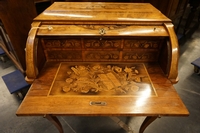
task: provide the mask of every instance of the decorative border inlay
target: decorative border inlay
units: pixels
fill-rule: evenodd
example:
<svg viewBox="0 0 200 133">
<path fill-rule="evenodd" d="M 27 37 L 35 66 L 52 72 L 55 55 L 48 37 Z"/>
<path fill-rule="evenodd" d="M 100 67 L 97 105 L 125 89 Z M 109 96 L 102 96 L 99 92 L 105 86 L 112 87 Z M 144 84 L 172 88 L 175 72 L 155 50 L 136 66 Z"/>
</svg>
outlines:
<svg viewBox="0 0 200 133">
<path fill-rule="evenodd" d="M 98 32 L 99 29 L 103 29 L 107 31 L 109 30 L 113 30 L 122 29 L 127 27 L 130 25 L 94 25 L 88 24 L 86 25 L 77 25 L 75 26 L 81 27 L 87 29 L 93 30 L 97 30 Z"/>
</svg>

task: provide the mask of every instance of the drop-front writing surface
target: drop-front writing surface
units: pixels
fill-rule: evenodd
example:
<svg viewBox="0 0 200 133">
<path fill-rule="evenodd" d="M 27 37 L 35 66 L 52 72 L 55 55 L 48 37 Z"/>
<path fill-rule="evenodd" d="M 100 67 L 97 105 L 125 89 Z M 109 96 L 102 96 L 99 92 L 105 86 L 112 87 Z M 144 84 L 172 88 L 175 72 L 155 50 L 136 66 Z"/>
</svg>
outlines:
<svg viewBox="0 0 200 133">
<path fill-rule="evenodd" d="M 172 85 L 178 82 L 178 41 L 170 19 L 167 18 L 159 11 L 149 4 L 129 3 L 96 3 L 91 2 L 81 3 L 56 2 L 36 18 L 35 18 L 27 40 L 26 51 L 26 80 L 32 85 L 24 100 L 17 111 L 17 115 L 42 115 L 46 114 L 52 120 L 56 121 L 54 116 L 59 115 L 111 116 L 148 116 L 141 128 L 140 133 L 154 120 L 159 116 L 187 116 L 189 113 Z"/>
<path fill-rule="evenodd" d="M 140 96 L 141 94 L 148 93 L 145 95 L 157 96 L 153 86 L 145 67 L 143 63 L 137 64 L 116 64 L 110 63 L 112 64 L 98 63 L 61 63 L 58 69 L 52 84 L 49 92 L 49 96 L 58 96 L 56 95 L 65 96 L 88 96 L 92 95 L 97 96 Z"/>
<path fill-rule="evenodd" d="M 67 63 L 51 62 L 47 62 L 38 77 L 33 83 L 27 95 L 17 111 L 17 115 L 41 115 L 45 114 L 64 115 L 69 115 L 94 116 L 98 115 L 103 116 L 108 116 L 112 115 L 119 116 L 166 116 L 187 116 L 188 112 L 170 81 L 165 76 L 158 64 L 139 64 L 139 66 L 144 66 L 141 68 L 136 67 L 131 70 L 138 70 L 138 73 L 142 73 L 142 78 L 136 79 L 137 75 L 136 75 L 131 75 L 136 78 L 131 79 L 129 83 L 126 88 L 123 88 L 122 80 L 119 81 L 119 78 L 111 72 L 107 74 L 106 78 L 102 78 L 106 74 L 97 74 L 96 78 L 93 77 L 88 81 L 83 78 L 79 74 L 79 78 L 76 79 L 76 75 L 71 74 L 69 73 L 73 71 L 67 71 L 68 69 L 63 72 L 63 74 L 61 70 L 65 67 L 72 69 L 83 65 L 82 63 L 78 63 L 71 62 Z M 103 79 L 99 79 L 99 83 L 98 87 L 102 86 L 106 86 L 110 87 L 110 92 L 106 89 L 95 93 L 95 87 L 91 87 L 92 83 L 95 83 L 95 79 L 99 77 Z M 68 74 L 70 74 L 73 80 L 77 80 L 68 88 L 65 88 L 70 81 Z M 121 68 L 125 68 L 131 66 L 137 66 L 138 65 L 123 63 L 118 66 L 126 66 Z M 102 102 L 106 104 L 102 106 L 95 105 L 91 105 L 91 102 Z M 74 83 L 78 85 L 78 81 L 82 84 L 86 82 L 87 83 L 85 86 L 77 87 L 73 87 Z M 103 63 L 106 67 L 109 66 L 117 66 L 116 63 L 107 63 L 106 65 Z M 106 82 L 105 79 L 109 77 L 110 74 L 113 79 Z M 95 64 L 86 63 L 87 68 Z M 113 86 L 107 85 L 112 82 Z M 136 86 L 127 87 L 132 84 Z M 128 75 L 124 77 L 128 79 Z M 119 83 L 118 87 L 114 87 Z M 63 63 L 63 68 L 58 68 L 62 66 Z M 79 73 L 84 72 L 82 71 L 78 71 Z M 94 82 L 90 83 L 92 79 Z M 87 69 L 88 72 L 91 69 Z M 132 71 L 132 74 L 136 72 Z M 73 95 L 68 95 L 71 93 Z M 84 82 L 81 80 L 84 79 Z M 119 77 L 122 78 L 123 76 Z M 112 81 L 117 80 L 114 82 Z"/>
</svg>

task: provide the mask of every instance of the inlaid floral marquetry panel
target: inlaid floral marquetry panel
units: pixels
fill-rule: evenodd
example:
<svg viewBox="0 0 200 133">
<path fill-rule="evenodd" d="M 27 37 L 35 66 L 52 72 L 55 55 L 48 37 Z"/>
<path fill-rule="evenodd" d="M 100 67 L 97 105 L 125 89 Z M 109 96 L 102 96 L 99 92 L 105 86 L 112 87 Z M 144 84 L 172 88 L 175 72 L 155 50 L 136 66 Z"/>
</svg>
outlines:
<svg viewBox="0 0 200 133">
<path fill-rule="evenodd" d="M 134 40 L 125 40 L 124 43 L 124 48 L 131 48 L 138 49 L 136 48 L 151 49 L 158 49 L 159 47 L 160 41 L 146 40 L 142 40 L 136 39 Z"/>
<path fill-rule="evenodd" d="M 52 60 L 59 61 L 82 61 L 82 51 L 80 50 L 74 51 L 70 50 L 72 51 L 68 50 L 68 51 L 61 50 L 46 50 L 45 52 L 46 56 L 48 59 L 49 60 L 54 61 Z"/>
<path fill-rule="evenodd" d="M 156 61 L 158 58 L 158 52 L 156 51 L 148 52 L 150 51 L 141 52 L 143 51 L 138 52 L 140 51 L 127 51 L 123 53 L 123 57 L 122 57 L 124 61 L 143 61 L 147 62 L 148 61 Z"/>
<path fill-rule="evenodd" d="M 68 63 L 64 62 L 60 64 L 60 65 L 56 74 L 49 93 L 49 96 L 63 95 L 64 96 L 73 96 L 71 95 L 78 96 L 84 95 L 93 96 L 105 96 L 103 95 L 118 96 L 128 95 L 135 96 L 139 95 L 150 96 L 156 96 L 156 93 L 150 79 L 145 67 L 143 63 L 135 64 L 134 63 L 130 64 L 126 63 L 122 64 L 118 64 L 110 63 L 112 64 L 84 63 Z"/>
<path fill-rule="evenodd" d="M 45 53 L 47 60 L 64 61 L 129 61 L 148 62 L 157 61 L 159 56 L 159 52 L 162 46 L 162 41 L 159 39 L 146 39 L 124 38 L 111 37 L 113 38 L 98 36 L 100 37 L 81 37 L 67 38 L 57 39 L 53 38 L 43 39 L 42 42 Z"/>
<path fill-rule="evenodd" d="M 81 48 L 81 40 L 79 39 L 50 39 L 46 40 L 42 40 L 45 42 L 43 43 L 45 48 Z"/>
<path fill-rule="evenodd" d="M 85 61 L 98 61 L 96 60 L 101 61 L 118 61 L 120 57 L 119 56 L 119 51 L 87 51 L 83 52 L 85 53 Z"/>
<path fill-rule="evenodd" d="M 97 49 L 101 49 L 112 48 L 116 49 L 117 47 L 118 49 L 121 48 L 122 41 L 120 40 L 112 39 L 114 40 L 110 39 L 105 39 L 100 37 L 100 39 L 85 39 L 84 42 L 84 47 L 87 49 L 93 49 L 91 48 L 95 49 L 93 48 Z"/>
</svg>

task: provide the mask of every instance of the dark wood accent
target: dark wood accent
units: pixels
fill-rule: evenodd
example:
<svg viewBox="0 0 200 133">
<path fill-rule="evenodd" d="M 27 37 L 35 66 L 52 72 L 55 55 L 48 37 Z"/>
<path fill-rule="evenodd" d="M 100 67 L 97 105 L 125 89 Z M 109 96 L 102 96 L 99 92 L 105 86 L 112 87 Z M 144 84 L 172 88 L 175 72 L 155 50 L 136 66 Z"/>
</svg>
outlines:
<svg viewBox="0 0 200 133">
<path fill-rule="evenodd" d="M 150 116 L 146 117 L 146 118 L 142 124 L 141 129 L 140 127 L 139 133 L 143 133 L 147 126 L 157 119 L 157 116 Z"/>
<path fill-rule="evenodd" d="M 16 53 L 21 64 L 23 69 L 25 70 L 25 48 L 26 42 L 33 18 L 37 16 L 36 10 L 35 9 L 34 0 L 22 0 L 18 1 L 14 0 L 1 0 L 0 3 L 0 18 L 2 21 L 6 31 L 8 34 L 10 38 L 12 44 Z"/>
<path fill-rule="evenodd" d="M 53 124 L 54 124 L 60 133 L 64 133 L 62 126 L 57 117 L 49 114 L 45 115 L 44 118 L 46 118 Z"/>
<path fill-rule="evenodd" d="M 198 24 L 193 24 L 194 29 L 195 28 L 198 27 L 198 26 L 200 22 L 200 11 L 198 12 L 197 8 L 199 7 L 200 3 L 200 1 L 198 0 L 189 0 L 190 10 L 189 14 L 186 21 L 183 33 L 184 35 L 188 33 L 191 28 L 192 23 L 194 20 L 195 19 L 196 19 L 196 23 Z"/>
</svg>

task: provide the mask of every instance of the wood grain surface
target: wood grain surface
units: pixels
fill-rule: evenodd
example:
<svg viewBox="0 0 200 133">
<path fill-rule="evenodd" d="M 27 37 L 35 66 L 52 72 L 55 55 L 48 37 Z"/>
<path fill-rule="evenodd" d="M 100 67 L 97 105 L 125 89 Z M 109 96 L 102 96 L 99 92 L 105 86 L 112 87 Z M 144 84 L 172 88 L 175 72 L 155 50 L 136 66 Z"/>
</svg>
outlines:
<svg viewBox="0 0 200 133">
<path fill-rule="evenodd" d="M 84 95 L 72 96 L 66 96 L 68 97 L 58 95 L 48 96 L 50 89 L 56 74 L 58 68 L 60 63 L 54 62 L 47 62 L 43 70 L 39 75 L 32 85 L 29 91 L 24 100 L 17 111 L 17 115 L 42 115 L 46 114 L 63 115 L 88 115 L 94 116 L 98 115 L 103 116 L 156 116 L 187 116 L 188 112 L 170 81 L 166 77 L 160 68 L 158 64 L 146 64 L 146 67 L 157 94 L 157 96 L 152 96 L 148 91 L 136 96 L 130 96 L 132 95 L 124 96 L 96 96 L 90 95 L 82 96 Z M 106 102 L 105 106 L 94 105 L 90 105 L 90 101 L 97 102 Z"/>
<path fill-rule="evenodd" d="M 150 4 L 128 3 L 121 4 L 117 3 L 95 3 L 90 2 L 82 3 L 64 3 L 56 2 L 36 18 L 35 18 L 30 31 L 26 46 L 26 62 L 27 66 L 26 75 L 27 73 L 26 81 L 32 84 L 30 89 L 16 113 L 18 116 L 35 115 L 41 115 L 50 114 L 55 116 L 60 115 L 103 116 L 157 116 L 182 116 L 188 116 L 189 112 L 184 105 L 173 86 L 173 84 L 178 82 L 178 42 L 170 19 L 166 17 L 159 11 Z M 81 64 L 86 62 L 92 66 L 94 62 L 103 63 L 127 64 L 143 63 L 148 75 L 154 90 L 153 93 L 147 89 L 143 92 L 136 95 L 100 95 L 73 95 L 69 96 L 57 95 L 51 95 L 51 88 L 56 78 L 60 63 L 63 62 L 68 65 L 73 65 L 74 63 Z M 59 71 L 59 77 L 66 76 L 66 71 Z M 58 86 L 54 86 L 55 91 Z"/>
</svg>

